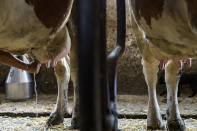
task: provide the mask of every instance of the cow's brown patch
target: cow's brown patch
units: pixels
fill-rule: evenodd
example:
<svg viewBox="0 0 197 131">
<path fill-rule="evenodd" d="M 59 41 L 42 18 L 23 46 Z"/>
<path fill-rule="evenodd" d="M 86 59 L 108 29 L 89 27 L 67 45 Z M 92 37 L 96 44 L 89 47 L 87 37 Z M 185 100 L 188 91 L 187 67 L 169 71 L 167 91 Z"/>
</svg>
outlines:
<svg viewBox="0 0 197 131">
<path fill-rule="evenodd" d="M 71 11 L 72 5 L 73 0 L 25 0 L 27 4 L 32 5 L 37 16 L 42 23 L 43 24 L 48 28 L 52 28 L 56 30 L 55 28 L 57 28 L 61 26 L 62 25 L 69 14 L 70 9 Z"/>
<path fill-rule="evenodd" d="M 140 20 L 142 16 L 145 19 L 147 24 L 151 27 L 151 18 L 153 18 L 157 19 L 161 17 L 163 9 L 164 1 L 166 0 L 130 0 L 132 1 L 131 3 L 134 10 L 135 16 L 136 16 L 136 20 Z"/>
<path fill-rule="evenodd" d="M 197 0 L 186 0 L 187 5 L 188 9 L 188 13 L 190 20 L 191 25 L 196 28 L 197 28 Z"/>
</svg>

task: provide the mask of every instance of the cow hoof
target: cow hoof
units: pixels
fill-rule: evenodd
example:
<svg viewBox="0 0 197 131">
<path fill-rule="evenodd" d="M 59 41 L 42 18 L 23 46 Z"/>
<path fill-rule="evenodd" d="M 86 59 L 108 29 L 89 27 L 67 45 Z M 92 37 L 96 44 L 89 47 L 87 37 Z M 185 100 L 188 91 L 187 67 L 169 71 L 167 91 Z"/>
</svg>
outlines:
<svg viewBox="0 0 197 131">
<path fill-rule="evenodd" d="M 166 131 L 166 128 L 162 120 L 162 118 L 160 114 L 157 115 L 159 116 L 152 117 L 154 116 L 150 117 L 152 116 L 148 116 L 147 121 L 147 130 L 159 130 Z"/>
<path fill-rule="evenodd" d="M 147 130 L 159 130 L 166 131 L 166 129 L 164 125 L 160 127 L 158 126 L 147 126 Z"/>
<path fill-rule="evenodd" d="M 79 120 L 76 118 L 72 118 L 71 122 L 71 126 L 68 128 L 71 130 L 75 129 L 79 129 Z"/>
<path fill-rule="evenodd" d="M 160 119 L 156 120 L 153 122 L 151 122 L 151 125 L 148 121 L 149 124 L 147 124 L 147 130 L 159 130 L 166 131 L 166 129 L 164 123 L 163 124 L 162 120 L 158 120 Z"/>
<path fill-rule="evenodd" d="M 177 120 L 172 120 L 167 122 L 167 126 L 169 131 L 186 131 L 186 129 L 184 121 L 181 119 L 175 119 Z"/>
<path fill-rule="evenodd" d="M 105 123 L 104 124 L 105 130 L 116 131 L 118 131 L 118 126 L 117 113 L 116 112 L 112 110 L 112 113 L 107 115 L 106 115 L 105 119 Z"/>
<path fill-rule="evenodd" d="M 51 114 L 48 120 L 47 121 L 47 126 L 50 127 L 54 125 L 59 125 L 57 124 L 63 123 L 64 119 L 64 114 L 59 113 L 55 112 L 51 113 Z"/>
</svg>

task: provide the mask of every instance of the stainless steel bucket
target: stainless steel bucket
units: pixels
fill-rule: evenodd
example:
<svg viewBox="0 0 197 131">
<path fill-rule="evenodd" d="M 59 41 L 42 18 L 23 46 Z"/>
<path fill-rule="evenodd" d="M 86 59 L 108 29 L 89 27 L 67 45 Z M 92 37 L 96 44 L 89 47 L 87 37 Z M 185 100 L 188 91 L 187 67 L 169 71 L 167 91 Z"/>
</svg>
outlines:
<svg viewBox="0 0 197 131">
<path fill-rule="evenodd" d="M 6 93 L 6 99 L 9 100 L 14 101 L 18 101 L 32 98 L 33 90 L 33 81 L 31 76 L 30 73 L 20 69 L 13 67 L 11 67 L 5 83 Z"/>
</svg>

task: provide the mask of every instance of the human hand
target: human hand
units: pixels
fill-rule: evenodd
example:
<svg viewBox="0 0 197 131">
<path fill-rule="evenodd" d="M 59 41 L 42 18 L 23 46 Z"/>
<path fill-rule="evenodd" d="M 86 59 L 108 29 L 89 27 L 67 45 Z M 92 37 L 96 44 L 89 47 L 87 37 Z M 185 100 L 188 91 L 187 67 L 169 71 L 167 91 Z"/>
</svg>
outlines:
<svg viewBox="0 0 197 131">
<path fill-rule="evenodd" d="M 38 61 L 35 61 L 27 65 L 27 70 L 28 72 L 37 74 L 39 72 L 41 65 Z"/>
</svg>

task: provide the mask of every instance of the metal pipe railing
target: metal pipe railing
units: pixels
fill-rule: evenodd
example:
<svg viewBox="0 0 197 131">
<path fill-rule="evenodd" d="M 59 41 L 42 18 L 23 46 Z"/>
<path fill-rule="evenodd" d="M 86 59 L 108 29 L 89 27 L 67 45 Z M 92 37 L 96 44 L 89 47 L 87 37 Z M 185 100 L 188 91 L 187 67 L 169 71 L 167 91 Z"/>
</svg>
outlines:
<svg viewBox="0 0 197 131">
<path fill-rule="evenodd" d="M 77 0 L 77 10 L 78 18 L 77 16 L 78 30 L 78 53 L 79 71 L 78 75 L 79 81 L 79 87 L 80 109 L 80 131 L 116 131 L 117 129 L 116 101 L 117 89 L 117 65 L 118 59 L 124 51 L 125 45 L 125 34 L 126 30 L 125 13 L 125 0 L 117 0 L 117 14 L 118 18 L 117 41 L 116 47 L 110 54 L 106 59 L 106 0 Z"/>
<path fill-rule="evenodd" d="M 105 103 L 107 94 L 106 93 L 106 52 L 106 41 L 105 28 L 106 30 L 105 23 L 105 8 L 106 10 L 105 0 L 77 0 L 77 10 L 78 17 L 77 21 L 78 25 L 78 50 L 79 72 L 79 87 L 80 109 L 80 131 L 103 131 L 103 121 L 104 113 L 103 108 L 105 108 Z"/>
</svg>

